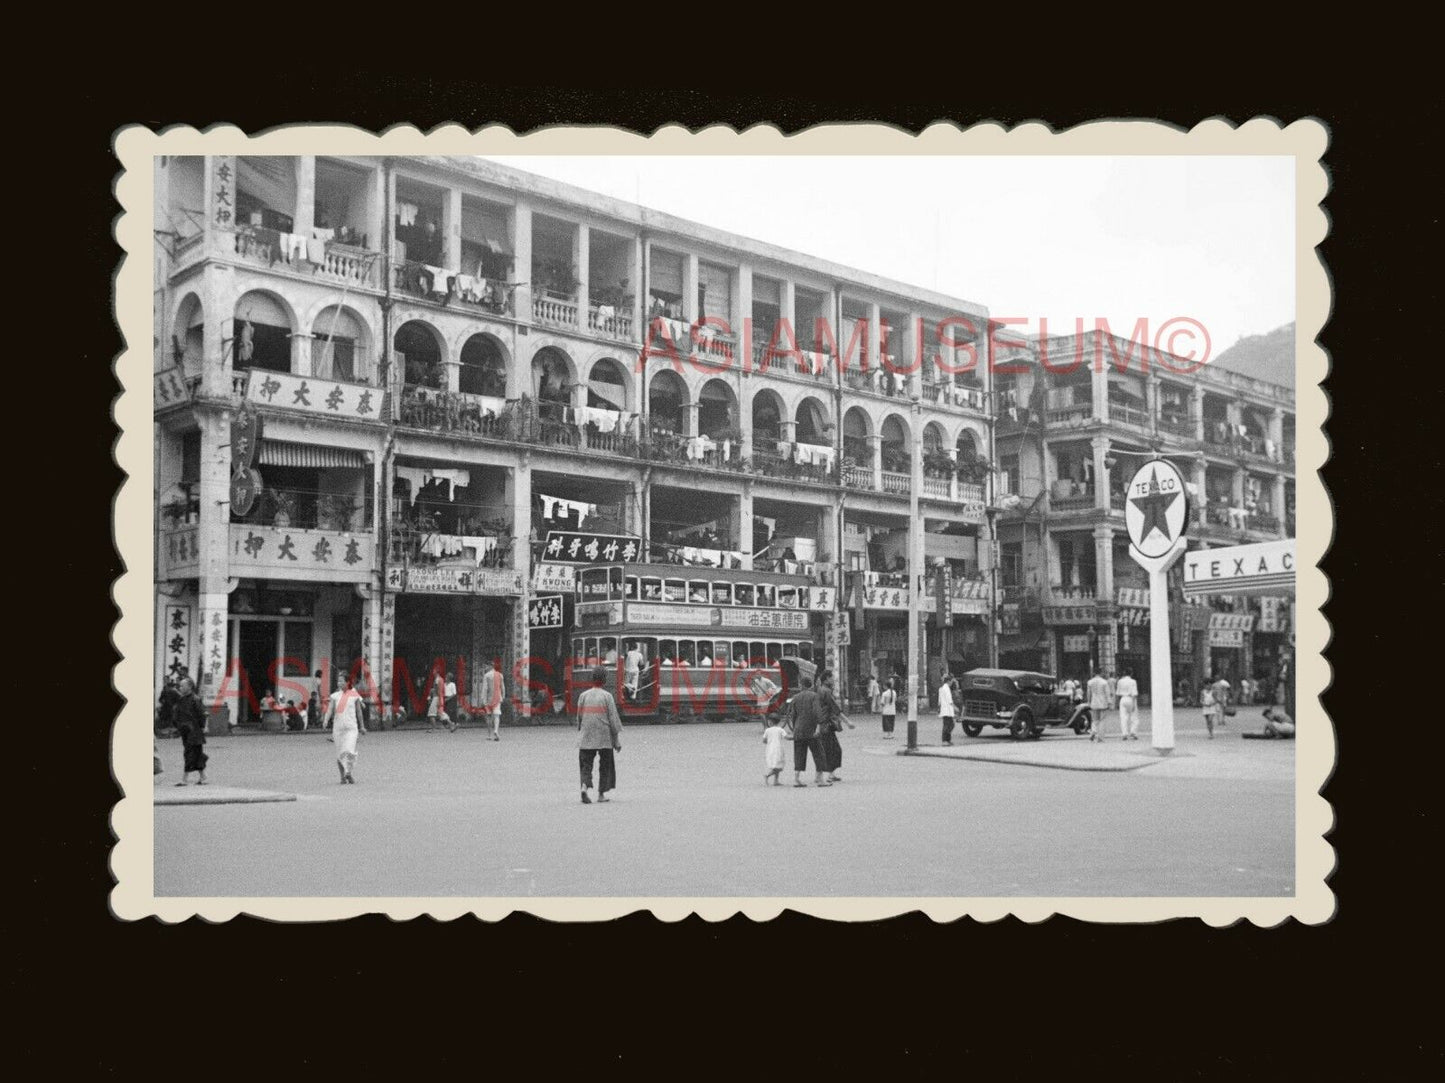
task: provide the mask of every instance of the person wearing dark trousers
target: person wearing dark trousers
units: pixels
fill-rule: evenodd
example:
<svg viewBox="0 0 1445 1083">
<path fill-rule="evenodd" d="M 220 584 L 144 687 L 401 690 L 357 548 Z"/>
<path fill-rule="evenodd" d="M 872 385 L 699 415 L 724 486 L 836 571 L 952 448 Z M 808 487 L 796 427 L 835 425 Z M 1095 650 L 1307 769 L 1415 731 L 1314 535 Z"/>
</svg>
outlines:
<svg viewBox="0 0 1445 1083">
<path fill-rule="evenodd" d="M 818 695 L 813 689 L 811 676 L 802 676 L 800 681 L 802 689 L 789 704 L 794 744 L 795 787 L 802 788 L 806 786 L 802 779 L 802 775 L 807 766 L 807 757 L 811 750 L 816 773 L 815 786 L 824 787 L 832 785 L 825 777 L 827 768 L 819 735 L 823 717 Z"/>
<path fill-rule="evenodd" d="M 198 785 L 207 785 L 205 768 L 209 758 L 204 750 L 206 739 L 206 714 L 204 706 L 196 692 L 194 682 L 188 677 L 183 677 L 178 684 L 179 699 L 175 706 L 175 722 L 182 738 L 184 757 L 183 779 L 176 786 L 188 785 L 189 775 L 193 772 L 198 774 Z"/>
<path fill-rule="evenodd" d="M 825 669 L 819 676 L 819 703 L 823 718 L 819 738 L 827 763 L 828 777 L 831 782 L 841 781 L 838 772 L 841 767 L 842 749 L 837 735 L 845 724 L 849 728 L 856 728 L 842 711 L 835 694 L 833 672 Z"/>
<path fill-rule="evenodd" d="M 608 802 L 606 794 L 616 786 L 614 753 L 621 750 L 620 736 L 621 722 L 614 697 L 606 688 L 608 668 L 598 666 L 592 673 L 591 686 L 581 693 L 577 700 L 581 794 L 581 803 L 590 805 L 594 761 L 600 760 L 598 775 L 598 802 Z"/>
</svg>

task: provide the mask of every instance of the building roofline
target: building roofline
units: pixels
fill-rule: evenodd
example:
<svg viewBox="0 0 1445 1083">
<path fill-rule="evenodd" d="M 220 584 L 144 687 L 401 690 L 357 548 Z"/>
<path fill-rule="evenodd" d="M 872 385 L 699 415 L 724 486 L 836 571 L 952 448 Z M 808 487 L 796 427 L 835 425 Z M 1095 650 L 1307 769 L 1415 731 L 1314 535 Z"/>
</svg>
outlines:
<svg viewBox="0 0 1445 1083">
<path fill-rule="evenodd" d="M 818 277 L 836 280 L 838 284 L 857 286 L 907 302 L 922 302 L 925 306 L 955 314 L 989 318 L 988 306 L 887 277 L 745 235 L 736 233 L 481 158 L 426 155 L 405 157 L 404 162 L 425 164 L 506 189 L 520 189 L 539 198 L 579 207 L 641 230 L 683 235 L 716 247 L 749 254 L 773 262 L 803 268 Z"/>
</svg>

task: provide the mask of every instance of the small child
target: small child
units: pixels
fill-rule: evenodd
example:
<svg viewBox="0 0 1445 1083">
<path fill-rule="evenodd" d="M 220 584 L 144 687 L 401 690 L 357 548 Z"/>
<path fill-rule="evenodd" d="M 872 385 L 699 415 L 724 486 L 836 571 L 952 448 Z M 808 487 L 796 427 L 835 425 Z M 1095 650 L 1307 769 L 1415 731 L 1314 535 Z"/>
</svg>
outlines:
<svg viewBox="0 0 1445 1083">
<path fill-rule="evenodd" d="M 1201 694 L 1201 704 L 1203 708 L 1203 715 L 1207 727 L 1209 740 L 1213 738 L 1216 721 L 1218 720 L 1220 709 L 1210 687 L 1205 685 Z"/>
<path fill-rule="evenodd" d="M 765 767 L 764 784 L 768 784 L 770 780 L 773 785 L 781 785 L 780 774 L 784 766 L 783 742 L 785 738 L 782 712 L 777 712 L 768 718 L 767 725 L 763 735 L 763 741 L 765 745 Z"/>
<path fill-rule="evenodd" d="M 897 694 L 891 684 L 884 688 L 880 696 L 881 722 L 885 740 L 893 740 L 897 706 Z"/>
</svg>

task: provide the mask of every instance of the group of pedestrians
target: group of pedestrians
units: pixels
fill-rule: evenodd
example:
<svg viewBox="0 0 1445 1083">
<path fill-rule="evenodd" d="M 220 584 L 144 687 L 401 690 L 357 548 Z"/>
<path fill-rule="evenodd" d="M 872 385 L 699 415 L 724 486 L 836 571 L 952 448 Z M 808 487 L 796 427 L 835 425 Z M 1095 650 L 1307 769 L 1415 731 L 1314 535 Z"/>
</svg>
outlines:
<svg viewBox="0 0 1445 1083">
<path fill-rule="evenodd" d="M 1116 677 L 1112 673 L 1106 678 L 1097 667 L 1082 693 L 1075 687 L 1074 692 L 1075 697 L 1086 696 L 1090 713 L 1090 742 L 1101 742 L 1105 740 L 1104 725 L 1107 713 L 1111 710 L 1118 709 L 1121 741 L 1138 740 L 1138 687 L 1132 671 L 1126 670 L 1123 675 Z"/>
<path fill-rule="evenodd" d="M 440 724 L 450 732 L 456 732 L 462 717 L 478 713 L 487 719 L 490 731 L 490 740 L 499 742 L 502 705 L 506 692 L 499 660 L 494 659 L 491 667 L 483 675 L 480 692 L 480 711 L 466 712 L 458 700 L 458 690 L 453 676 L 443 670 L 438 672 L 431 686 L 427 706 L 427 732 L 434 732 Z"/>
<path fill-rule="evenodd" d="M 765 748 L 765 784 L 781 785 L 781 773 L 784 767 L 784 741 L 791 741 L 793 746 L 794 787 L 807 788 L 803 778 L 811 754 L 814 767 L 816 787 L 826 787 L 841 781 L 842 747 L 837 735 L 843 728 L 856 729 L 855 725 L 842 710 L 836 696 L 833 672 L 825 669 L 818 673 L 816 687 L 812 678 L 805 675 L 801 678 L 801 691 L 792 698 L 782 711 L 770 716 L 763 737 Z"/>
</svg>

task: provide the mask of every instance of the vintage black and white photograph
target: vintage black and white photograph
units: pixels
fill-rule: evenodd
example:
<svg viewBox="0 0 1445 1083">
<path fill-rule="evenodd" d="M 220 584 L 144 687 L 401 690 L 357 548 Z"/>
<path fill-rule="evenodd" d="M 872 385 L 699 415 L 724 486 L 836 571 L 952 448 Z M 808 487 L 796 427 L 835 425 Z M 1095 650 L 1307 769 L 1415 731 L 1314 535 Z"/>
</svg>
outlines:
<svg viewBox="0 0 1445 1083">
<path fill-rule="evenodd" d="M 1314 568 L 1328 541 L 1317 334 L 1328 292 L 1312 248 L 1323 234 L 1323 142 L 1308 123 L 1194 131 L 944 133 L 938 139 L 837 128 L 814 141 L 723 135 L 378 136 L 358 131 L 129 131 L 121 138 L 124 271 L 118 296 L 126 331 L 122 528 L 126 712 L 118 725 L 117 912 L 332 916 L 373 911 L 535 913 L 575 918 L 645 909 L 769 915 L 766 899 L 821 914 L 931 912 L 1327 919 L 1330 809 L 1317 794 L 1333 758 L 1331 723 L 1320 707 L 1323 577 Z"/>
</svg>

